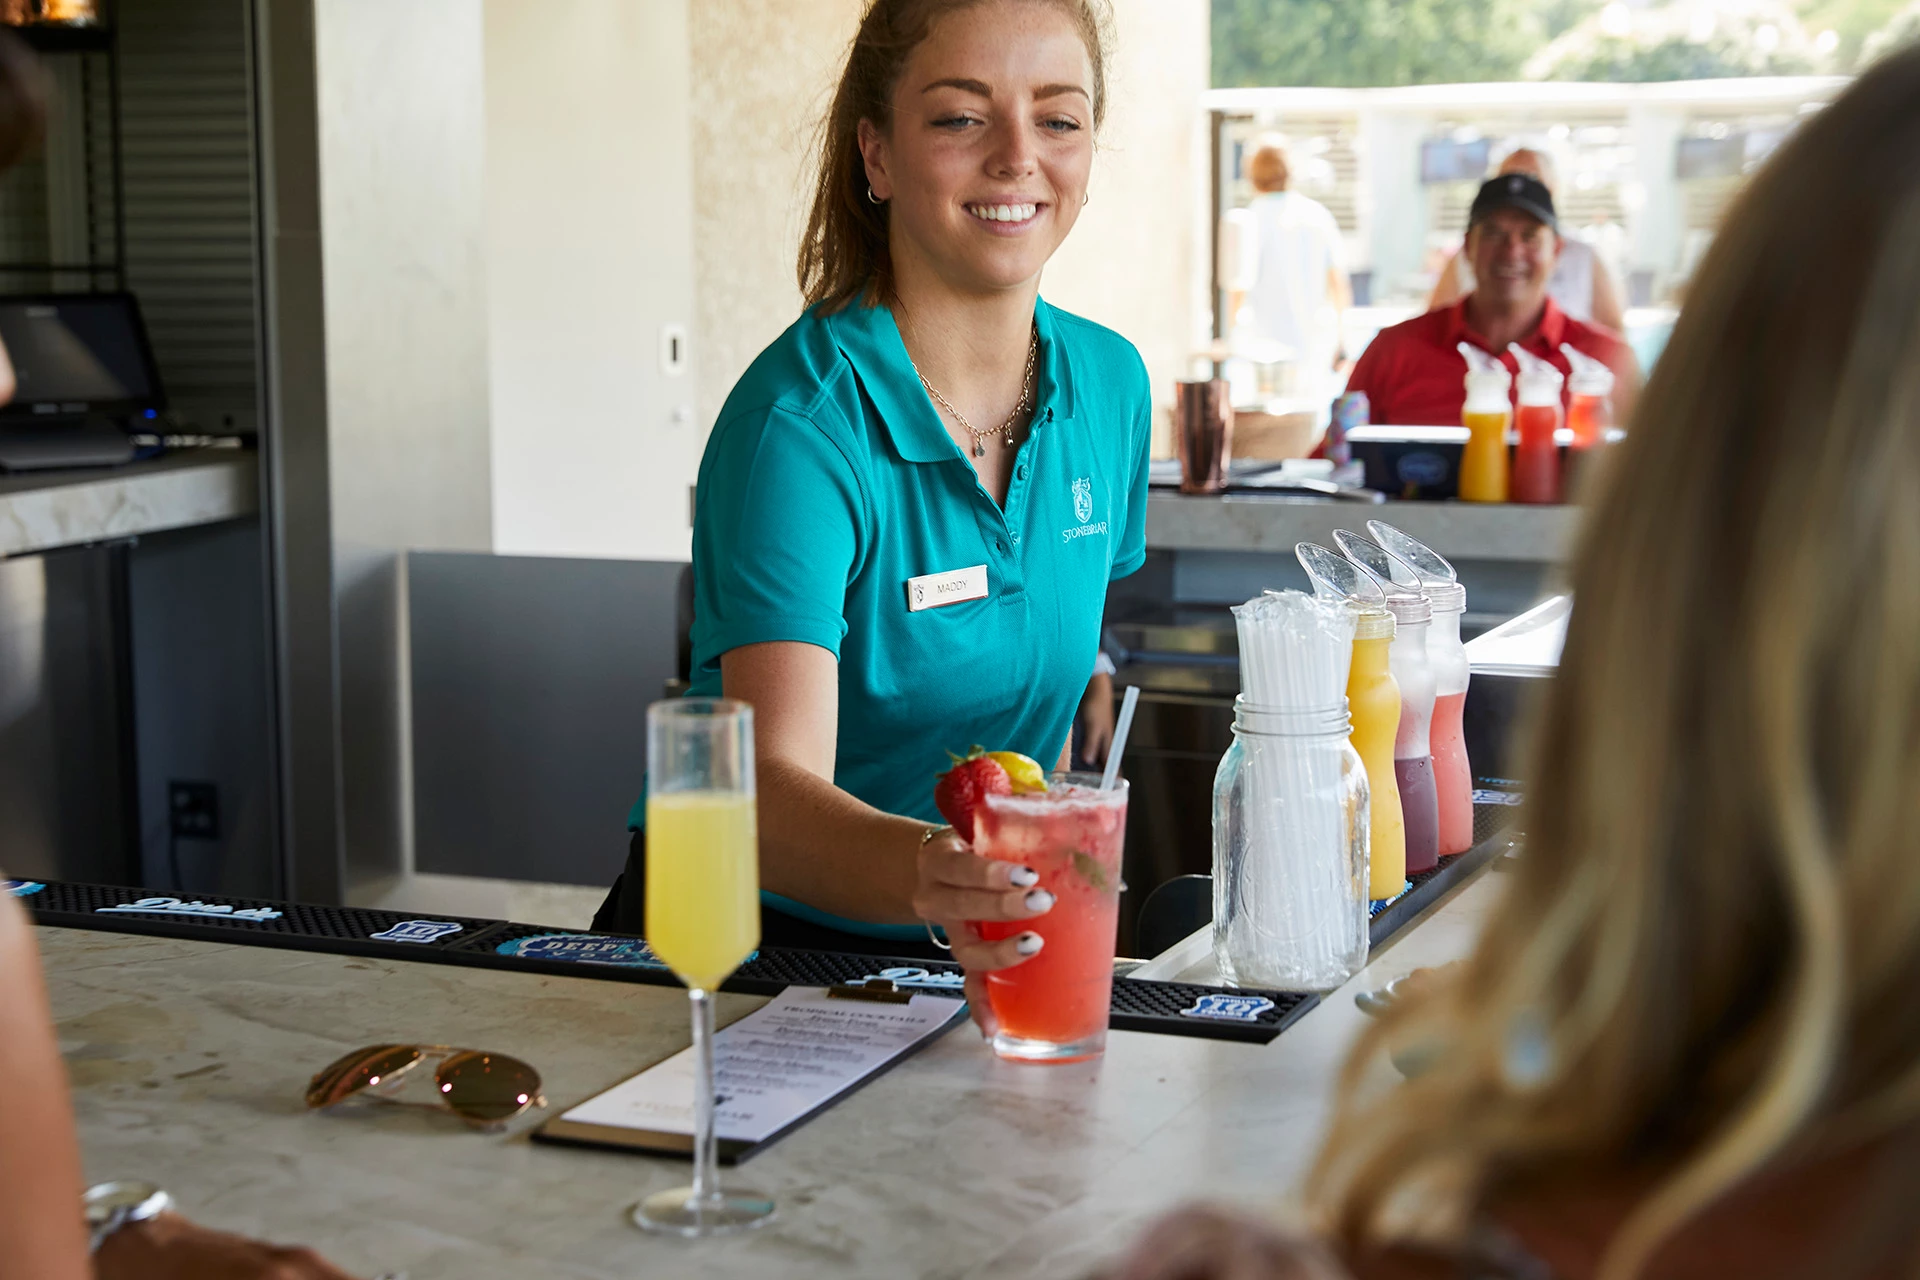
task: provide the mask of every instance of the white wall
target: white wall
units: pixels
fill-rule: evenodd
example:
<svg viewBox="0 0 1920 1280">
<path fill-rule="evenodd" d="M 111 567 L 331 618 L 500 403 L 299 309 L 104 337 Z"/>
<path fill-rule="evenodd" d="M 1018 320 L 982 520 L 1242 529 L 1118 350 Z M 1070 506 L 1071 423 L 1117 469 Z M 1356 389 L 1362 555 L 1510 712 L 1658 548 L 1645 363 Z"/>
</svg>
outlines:
<svg viewBox="0 0 1920 1280">
<path fill-rule="evenodd" d="M 1173 402 L 1173 380 L 1187 376 L 1190 356 L 1207 345 L 1211 306 L 1207 285 L 1210 252 L 1208 183 L 1211 166 L 1206 121 L 1198 102 L 1210 85 L 1209 0 L 1115 0 L 1115 55 L 1109 70 L 1109 103 L 1086 205 L 1074 230 L 1045 272 L 1041 291 L 1048 301 L 1119 331 L 1140 349 L 1152 380 L 1155 403 L 1164 410 Z M 1164 411 L 1156 416 L 1156 454 L 1171 452 Z"/>
<path fill-rule="evenodd" d="M 486 215 L 494 550 L 504 553 L 683 559 L 689 551 L 688 498 L 705 435 L 693 418 L 695 375 L 663 376 L 658 355 L 662 325 L 693 322 L 693 178 L 689 118 L 688 0 L 485 0 Z"/>
<path fill-rule="evenodd" d="M 697 281 L 697 330 L 701 359 L 696 407 L 703 431 L 714 422 L 728 392 L 752 359 L 799 316 L 802 301 L 795 279 L 795 257 L 811 196 L 808 184 L 816 124 L 825 110 L 865 3 L 860 0 L 697 0 L 691 16 L 694 181 L 700 199 L 694 229 Z"/>
<path fill-rule="evenodd" d="M 485 548 L 490 538 L 486 308 L 486 278 L 481 217 L 483 158 L 480 23 L 475 0 L 318 0 L 315 17 L 319 92 L 332 495 L 337 541 L 347 545 Z"/>
<path fill-rule="evenodd" d="M 486 550 L 491 542 L 487 383 L 486 280 L 482 227 L 483 160 L 481 27 L 478 0 L 317 0 L 314 13 L 319 115 L 329 464 L 338 646 L 344 837 L 351 876 L 402 869 L 411 854 L 400 552 L 409 547 Z"/>
<path fill-rule="evenodd" d="M 729 389 L 754 356 L 800 313 L 793 262 L 808 203 L 814 127 L 824 113 L 862 9 L 858 0 L 699 0 L 692 16 L 698 293 L 702 363 L 698 401 L 703 427 L 711 423 Z M 1208 0 L 1115 0 L 1116 57 L 1110 71 L 1110 108 L 1094 167 L 1089 206 L 1042 280 L 1048 300 L 1116 329 L 1140 347 L 1153 379 L 1156 402 L 1171 402 L 1171 380 L 1184 374 L 1188 354 L 1205 343 L 1211 306 L 1206 287 L 1209 152 L 1199 98 L 1210 82 Z"/>
</svg>

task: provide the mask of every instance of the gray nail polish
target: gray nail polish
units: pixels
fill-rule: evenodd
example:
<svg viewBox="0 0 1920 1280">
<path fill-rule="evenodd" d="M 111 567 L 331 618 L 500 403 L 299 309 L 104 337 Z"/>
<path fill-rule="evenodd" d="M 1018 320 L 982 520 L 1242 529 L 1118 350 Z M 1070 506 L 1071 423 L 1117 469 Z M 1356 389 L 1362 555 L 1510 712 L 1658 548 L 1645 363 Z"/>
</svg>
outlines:
<svg viewBox="0 0 1920 1280">
<path fill-rule="evenodd" d="M 1030 932 L 1018 936 L 1016 943 L 1016 949 L 1021 956 L 1031 956 L 1040 951 L 1044 943 L 1044 939 L 1036 933 Z"/>
<path fill-rule="evenodd" d="M 1043 889 L 1036 889 L 1026 895 L 1024 902 L 1028 910 L 1037 913 L 1049 910 L 1055 902 L 1055 896 Z"/>
<path fill-rule="evenodd" d="M 1010 880 L 1013 886 L 1019 888 L 1029 887 L 1037 883 L 1039 874 L 1027 866 L 1016 866 L 1010 874 Z"/>
</svg>

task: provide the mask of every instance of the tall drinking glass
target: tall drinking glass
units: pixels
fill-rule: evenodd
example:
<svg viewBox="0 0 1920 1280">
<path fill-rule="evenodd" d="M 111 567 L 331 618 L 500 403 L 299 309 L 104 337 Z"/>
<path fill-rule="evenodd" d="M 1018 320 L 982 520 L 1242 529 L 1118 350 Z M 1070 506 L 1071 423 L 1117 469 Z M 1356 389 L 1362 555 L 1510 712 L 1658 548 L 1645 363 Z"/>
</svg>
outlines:
<svg viewBox="0 0 1920 1280">
<path fill-rule="evenodd" d="M 747 1230 L 773 1218 L 774 1201 L 758 1192 L 720 1187 L 717 1174 L 712 993 L 758 944 L 757 836 L 752 711 L 746 703 L 723 699 L 675 699 L 654 703 L 648 710 L 648 791 L 646 845 L 646 933 L 652 952 L 689 986 L 696 1063 L 693 1185 L 651 1195 L 635 1207 L 632 1220 L 643 1229 L 692 1237 Z"/>
<path fill-rule="evenodd" d="M 987 977 L 988 999 L 1001 1028 L 992 1045 L 1002 1058 L 1035 1062 L 1073 1062 L 1102 1054 L 1109 1019 L 1128 792 L 1124 779 L 1113 790 L 1099 790 L 1099 775 L 1055 773 L 1045 793 L 985 796 L 975 819 L 975 851 L 987 858 L 1022 863 L 1038 874 L 1038 887 L 1054 894 L 1055 904 L 1046 914 L 1029 921 L 976 923 L 977 932 L 987 940 L 1001 940 L 1031 928 L 1045 940 L 1038 956 Z"/>
</svg>

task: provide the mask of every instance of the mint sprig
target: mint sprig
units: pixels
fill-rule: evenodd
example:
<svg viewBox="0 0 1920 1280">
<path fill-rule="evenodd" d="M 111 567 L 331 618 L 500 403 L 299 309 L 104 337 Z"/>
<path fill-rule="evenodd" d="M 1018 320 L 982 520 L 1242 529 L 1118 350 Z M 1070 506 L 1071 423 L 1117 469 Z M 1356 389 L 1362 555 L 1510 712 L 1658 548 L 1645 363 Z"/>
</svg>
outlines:
<svg viewBox="0 0 1920 1280">
<path fill-rule="evenodd" d="M 1109 890 L 1109 881 L 1105 870 L 1096 859 L 1084 851 L 1077 850 L 1072 854 L 1075 871 L 1098 892 L 1104 893 Z"/>
</svg>

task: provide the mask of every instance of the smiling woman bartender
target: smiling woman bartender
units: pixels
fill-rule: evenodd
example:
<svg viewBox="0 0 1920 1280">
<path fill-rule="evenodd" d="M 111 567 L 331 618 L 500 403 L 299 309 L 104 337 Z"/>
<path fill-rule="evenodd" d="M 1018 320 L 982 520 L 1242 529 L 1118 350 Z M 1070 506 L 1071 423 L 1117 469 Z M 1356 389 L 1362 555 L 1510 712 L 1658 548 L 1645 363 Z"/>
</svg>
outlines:
<svg viewBox="0 0 1920 1280">
<path fill-rule="evenodd" d="M 1030 919 L 1053 905 L 1027 868 L 980 858 L 935 816 L 935 776 L 972 743 L 1063 761 L 1076 707 L 1095 665 L 1107 583 L 1142 564 L 1151 406 L 1146 372 L 1128 341 L 1039 299 L 1039 276 L 1085 204 L 1097 125 L 1103 116 L 1106 6 L 1084 0 L 875 0 L 865 13 L 823 131 L 820 176 L 798 266 L 808 310 L 746 372 L 727 400 L 704 453 L 696 496 L 692 694 L 743 699 L 756 709 L 763 942 L 885 954 L 927 955 L 927 923 L 942 927 L 971 975 L 1016 964 L 1040 949 L 1036 933 L 983 943 L 964 921 Z M 635 806 L 633 851 L 595 926 L 643 931 L 644 809 Z"/>
</svg>

